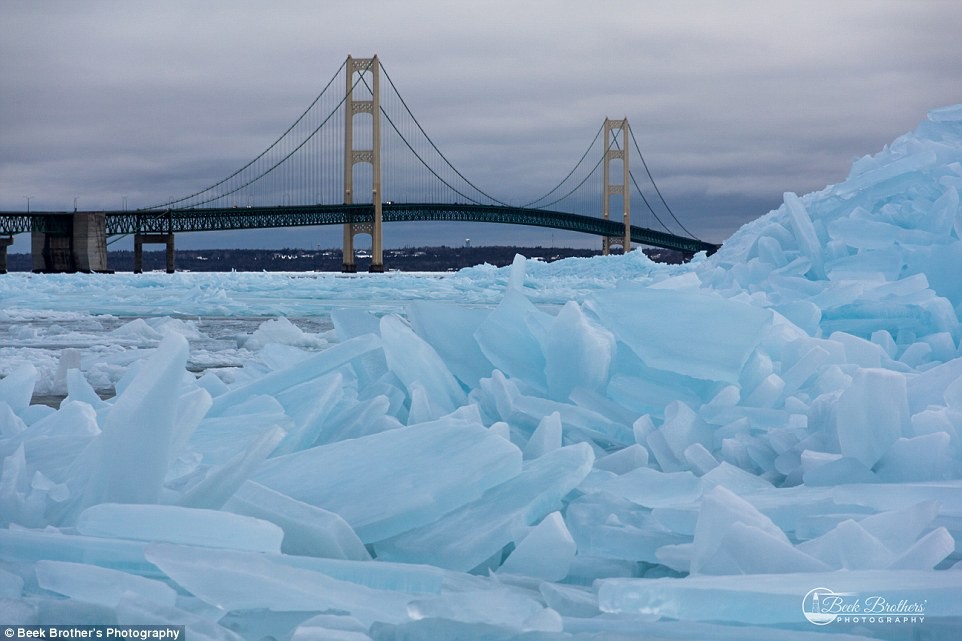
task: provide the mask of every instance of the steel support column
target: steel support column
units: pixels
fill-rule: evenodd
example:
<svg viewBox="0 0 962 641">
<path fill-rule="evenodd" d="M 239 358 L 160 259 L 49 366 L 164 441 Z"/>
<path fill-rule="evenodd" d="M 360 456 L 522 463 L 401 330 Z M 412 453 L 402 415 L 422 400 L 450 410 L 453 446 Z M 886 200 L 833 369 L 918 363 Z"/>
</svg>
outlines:
<svg viewBox="0 0 962 641">
<path fill-rule="evenodd" d="M 134 235 L 134 273 L 138 274 L 143 272 L 143 244 L 165 244 L 166 271 L 169 275 L 175 272 L 175 261 L 174 257 L 175 245 L 173 233 L 148 234 L 141 234 L 139 233 Z"/>
<path fill-rule="evenodd" d="M 603 236 L 603 254 L 608 256 L 611 246 L 621 245 L 626 254 L 630 249 L 631 238 L 630 207 L 629 170 L 628 143 L 628 123 L 627 118 L 620 120 L 613 120 L 606 117 L 604 125 L 604 162 L 603 215 L 606 220 L 610 219 L 610 196 L 615 195 L 622 195 L 623 211 L 624 233 L 622 237 L 614 236 Z M 621 184 L 612 184 L 611 179 L 610 162 L 614 159 L 621 159 L 623 164 L 622 179 Z"/>
<path fill-rule="evenodd" d="M 365 162 L 372 164 L 372 201 L 374 213 L 372 222 L 366 223 L 347 222 L 344 226 L 343 255 L 342 272 L 355 273 L 354 236 L 365 232 L 372 236 L 370 272 L 384 272 L 382 249 L 382 208 L 380 142 L 380 64 L 377 55 L 371 58 L 355 58 L 348 56 L 346 67 L 345 131 L 344 188 L 344 203 L 349 205 L 354 203 L 353 168 L 355 164 Z M 358 113 L 370 113 L 372 118 L 372 141 L 370 149 L 356 149 L 353 137 L 354 116 Z M 370 100 L 355 100 L 354 95 L 355 74 L 363 75 L 370 72 L 372 76 Z"/>
</svg>

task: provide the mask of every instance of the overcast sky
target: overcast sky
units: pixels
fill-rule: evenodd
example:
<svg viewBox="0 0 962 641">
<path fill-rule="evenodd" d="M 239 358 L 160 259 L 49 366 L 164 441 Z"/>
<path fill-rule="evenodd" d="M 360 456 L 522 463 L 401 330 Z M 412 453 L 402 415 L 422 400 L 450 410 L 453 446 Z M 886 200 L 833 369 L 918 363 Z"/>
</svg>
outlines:
<svg viewBox="0 0 962 641">
<path fill-rule="evenodd" d="M 174 184 L 184 195 L 235 169 L 272 142 L 312 100 L 349 53 L 362 58 L 377 53 L 408 104 L 447 156 L 477 185 L 504 198 L 536 196 L 550 189 L 576 161 L 605 117 L 627 117 L 663 194 L 685 226 L 705 240 L 722 241 L 742 224 L 781 204 L 783 191 L 806 193 L 845 179 L 853 158 L 872 153 L 918 124 L 928 110 L 962 101 L 962 3 L 955 0 L 840 0 L 696 2 L 670 1 L 443 2 L 273 1 L 97 1 L 3 0 L 0 4 L 0 210 L 18 210 L 48 210 L 91 209 L 135 208 L 167 199 Z M 446 226 L 385 228 L 385 246 L 452 243 L 471 235 L 476 243 L 517 242 L 593 245 L 599 241 L 538 229 Z M 338 229 L 311 234 L 296 230 L 178 238 L 178 246 L 339 246 Z M 28 251 L 20 238 L 12 251 Z"/>
</svg>

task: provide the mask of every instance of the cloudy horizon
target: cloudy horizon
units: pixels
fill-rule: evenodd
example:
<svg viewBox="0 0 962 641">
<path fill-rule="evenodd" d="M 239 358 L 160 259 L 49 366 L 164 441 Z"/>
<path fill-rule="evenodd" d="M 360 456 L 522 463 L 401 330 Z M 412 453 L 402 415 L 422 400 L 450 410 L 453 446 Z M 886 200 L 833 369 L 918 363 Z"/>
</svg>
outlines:
<svg viewBox="0 0 962 641">
<path fill-rule="evenodd" d="M 43 210 L 98 209 L 136 208 L 167 199 L 175 184 L 183 195 L 231 172 L 269 144 L 305 107 L 349 54 L 363 57 L 377 53 L 415 114 L 451 161 L 479 187 L 507 199 L 543 193 L 564 176 L 606 116 L 628 118 L 662 193 L 687 228 L 707 241 L 722 241 L 740 226 L 779 205 L 784 191 L 807 193 L 844 179 L 854 158 L 875 153 L 925 118 L 926 111 L 962 101 L 958 72 L 962 4 L 941 1 L 687 2 L 561 2 L 449 4 L 418 2 L 359 7 L 353 2 L 126 2 L 97 0 L 90 2 L 4 2 L 0 14 L 0 210 Z M 469 236 L 478 244 L 522 239 L 527 243 L 596 244 L 598 240 L 546 230 L 495 226 L 410 225 L 385 228 L 385 246 L 448 244 Z M 339 246 L 340 230 L 326 229 L 306 237 L 300 230 L 179 236 L 178 247 L 251 246 Z M 28 251 L 20 239 L 11 251 Z"/>
</svg>

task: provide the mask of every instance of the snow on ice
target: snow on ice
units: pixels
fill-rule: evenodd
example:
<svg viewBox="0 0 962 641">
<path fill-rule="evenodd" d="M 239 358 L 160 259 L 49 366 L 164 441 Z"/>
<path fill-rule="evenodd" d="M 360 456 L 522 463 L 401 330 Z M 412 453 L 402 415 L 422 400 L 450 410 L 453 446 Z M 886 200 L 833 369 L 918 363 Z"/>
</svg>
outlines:
<svg viewBox="0 0 962 641">
<path fill-rule="evenodd" d="M 962 325 L 962 105 L 939 110 L 876 155 L 856 160 L 846 181 L 804 197 L 786 193 L 782 207 L 744 226 L 713 256 L 681 266 L 654 265 L 640 253 L 546 264 L 518 258 L 509 269 L 481 266 L 446 275 L 337 276 L 309 274 L 5 275 L 0 287 L 0 623 L 183 623 L 192 639 L 517 639 L 710 638 L 714 639 L 895 638 L 957 639 L 962 630 Z M 862 600 L 829 627 L 806 621 L 803 599 L 815 588 Z M 863 609 L 878 596 L 891 606 L 880 613 Z"/>
</svg>

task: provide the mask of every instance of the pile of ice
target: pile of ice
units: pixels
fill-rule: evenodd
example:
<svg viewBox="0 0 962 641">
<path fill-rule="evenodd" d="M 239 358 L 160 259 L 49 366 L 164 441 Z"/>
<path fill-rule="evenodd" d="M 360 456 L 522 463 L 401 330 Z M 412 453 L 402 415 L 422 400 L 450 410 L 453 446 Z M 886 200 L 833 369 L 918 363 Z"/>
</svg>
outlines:
<svg viewBox="0 0 962 641">
<path fill-rule="evenodd" d="M 516 261 L 493 308 L 414 299 L 402 314 L 372 314 L 355 305 L 332 311 L 337 341 L 324 341 L 275 320 L 250 339 L 274 354 L 231 382 L 187 373 L 188 340 L 175 331 L 164 336 L 150 358 L 131 363 L 109 402 L 98 398 L 80 369 L 66 369 L 67 397 L 57 410 L 31 403 L 38 370 L 26 363 L 0 381 L 0 612 L 4 623 L 185 623 L 191 639 L 589 639 L 660 638 L 800 639 L 820 633 L 846 638 L 958 638 L 962 622 L 962 373 L 957 273 L 962 263 L 962 112 L 962 106 L 934 111 L 920 127 L 872 158 L 858 160 L 846 182 L 800 199 L 787 193 L 784 206 L 737 232 L 718 254 L 684 269 L 611 283 L 549 311 L 532 303 L 539 271 L 571 268 Z M 915 607 L 817 627 L 804 618 L 802 599 L 815 588 Z"/>
</svg>

